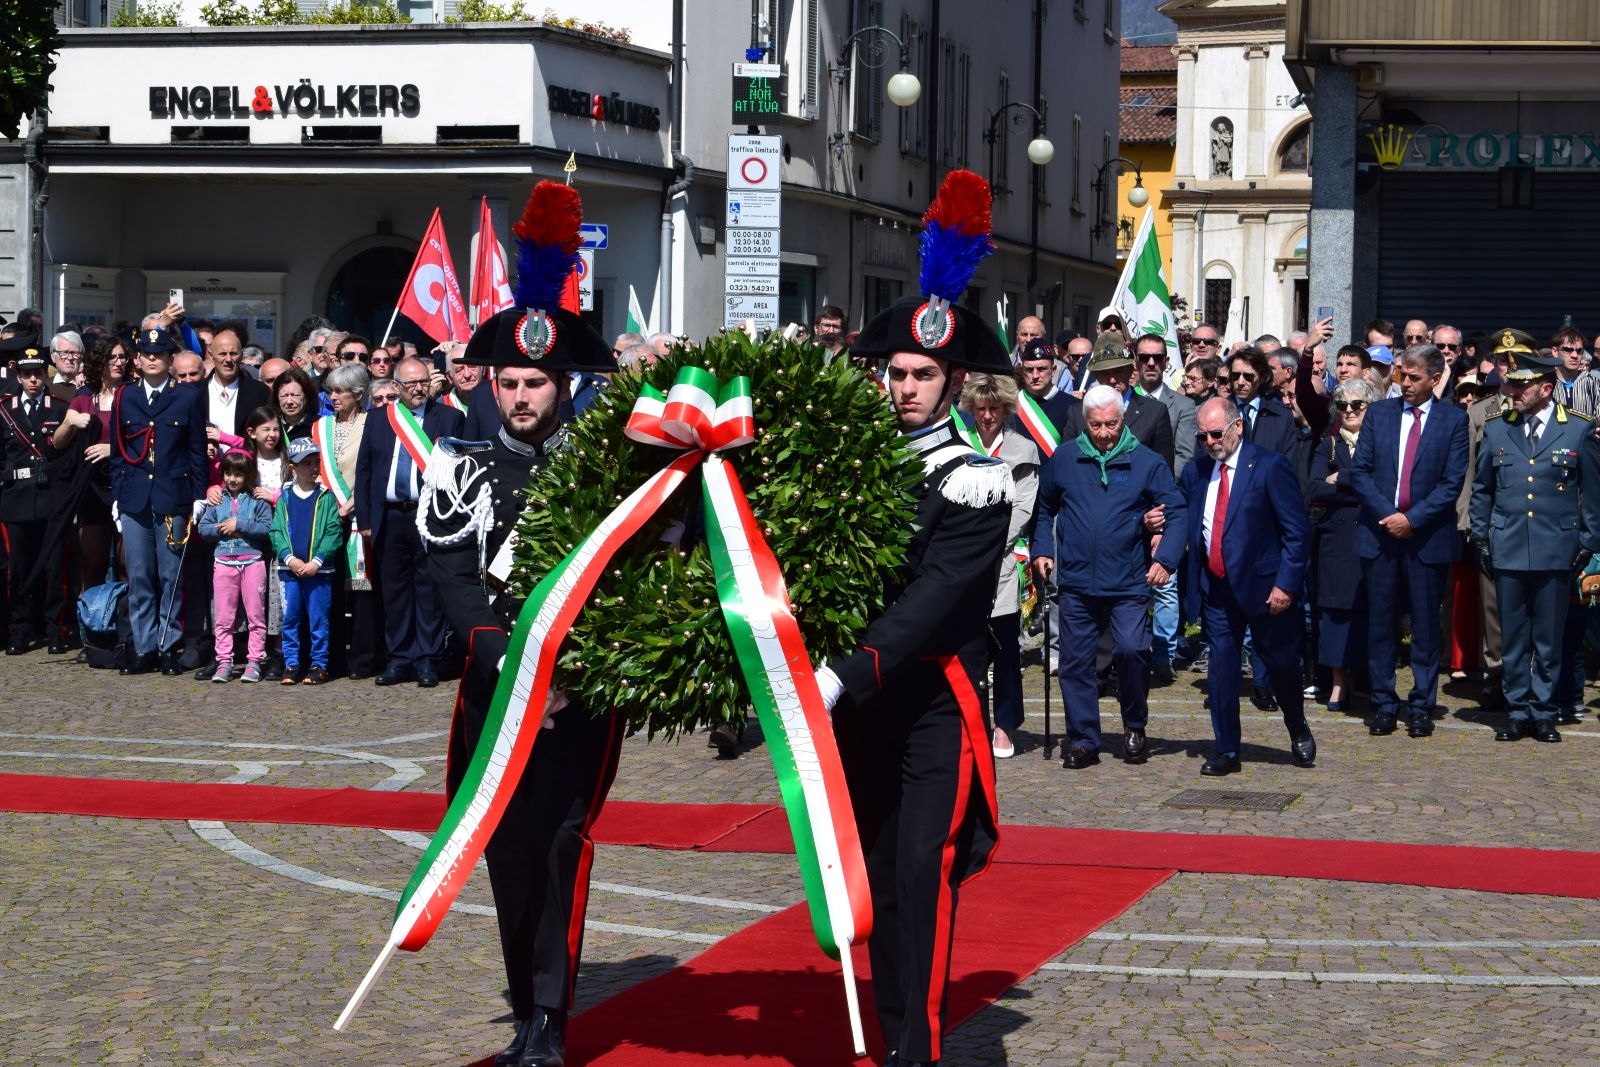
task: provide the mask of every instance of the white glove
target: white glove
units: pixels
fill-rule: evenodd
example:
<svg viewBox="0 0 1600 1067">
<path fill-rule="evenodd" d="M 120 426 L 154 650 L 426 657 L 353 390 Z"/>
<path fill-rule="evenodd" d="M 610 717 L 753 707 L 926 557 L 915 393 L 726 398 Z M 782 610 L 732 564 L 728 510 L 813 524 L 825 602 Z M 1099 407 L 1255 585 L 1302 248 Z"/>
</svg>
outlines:
<svg viewBox="0 0 1600 1067">
<path fill-rule="evenodd" d="M 819 688 L 825 709 L 831 713 L 844 693 L 844 687 L 837 675 L 829 668 L 825 666 L 815 671 L 815 678 Z"/>
<path fill-rule="evenodd" d="M 113 501 L 111 508 L 111 512 L 113 523 L 118 532 L 122 533 L 122 526 L 119 506 L 117 502 Z"/>
<path fill-rule="evenodd" d="M 192 507 L 192 521 L 198 521 L 207 506 L 203 497 L 194 501 Z"/>
</svg>

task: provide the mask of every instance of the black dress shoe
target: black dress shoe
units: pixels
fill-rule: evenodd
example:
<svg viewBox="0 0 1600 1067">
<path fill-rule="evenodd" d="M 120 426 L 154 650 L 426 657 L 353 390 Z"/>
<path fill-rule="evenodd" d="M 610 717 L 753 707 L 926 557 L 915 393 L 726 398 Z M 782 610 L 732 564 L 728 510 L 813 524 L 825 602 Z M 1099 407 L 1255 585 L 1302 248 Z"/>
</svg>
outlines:
<svg viewBox="0 0 1600 1067">
<path fill-rule="evenodd" d="M 518 1067 L 523 1054 L 527 1047 L 528 1037 L 533 1025 L 533 1019 L 518 1021 L 516 1034 L 510 1044 L 493 1059 L 493 1067 Z"/>
<path fill-rule="evenodd" d="M 163 676 L 175 677 L 185 672 L 180 665 L 178 657 L 175 653 L 168 651 L 160 654 L 160 672 Z"/>
<path fill-rule="evenodd" d="M 1525 725 L 1516 721 L 1511 721 L 1495 732 L 1495 741 L 1514 742 L 1527 735 L 1529 731 Z"/>
<path fill-rule="evenodd" d="M 1413 713 L 1408 718 L 1408 736 L 1412 738 L 1419 738 L 1431 736 L 1434 730 L 1434 726 L 1431 717 L 1426 713 Z"/>
<path fill-rule="evenodd" d="M 564 1067 L 564 1040 L 566 1013 L 558 1010 L 535 1007 L 530 1023 L 526 1044 L 519 1063 L 519 1067 Z"/>
<path fill-rule="evenodd" d="M 1239 755 L 1224 755 L 1218 754 L 1207 759 L 1203 764 L 1200 772 L 1202 776 L 1219 777 L 1240 771 L 1242 766 Z"/>
<path fill-rule="evenodd" d="M 1562 737 L 1553 722 L 1543 721 L 1535 724 L 1532 735 L 1535 741 L 1546 743 L 1558 743 L 1562 741 Z"/>
<path fill-rule="evenodd" d="M 1063 760 L 1063 766 L 1068 769 L 1081 769 L 1099 763 L 1099 755 L 1097 751 L 1090 750 L 1081 745 L 1072 745 Z"/>
<path fill-rule="evenodd" d="M 269 655 L 264 662 L 261 673 L 262 680 L 270 682 L 281 681 L 284 674 L 285 666 L 281 656 Z"/>
<path fill-rule="evenodd" d="M 150 673 L 157 669 L 159 658 L 155 652 L 140 654 L 134 654 L 124 666 L 120 668 L 119 674 L 124 676 L 139 675 Z"/>
<path fill-rule="evenodd" d="M 1291 738 L 1291 757 L 1296 766 L 1309 767 L 1314 766 L 1317 750 L 1315 739 L 1308 727 L 1297 736 Z"/>
<path fill-rule="evenodd" d="M 391 686 L 415 679 L 415 675 L 409 668 L 390 666 L 374 680 L 376 686 Z"/>
<path fill-rule="evenodd" d="M 1480 705 L 1484 710 L 1495 711 L 1506 709 L 1506 702 L 1501 684 L 1498 680 L 1490 679 L 1484 682 L 1480 698 Z"/>
<path fill-rule="evenodd" d="M 745 727 L 743 721 L 737 725 L 724 722 L 716 725 L 709 732 L 707 747 L 716 749 L 720 759 L 732 759 L 736 757 L 738 748 L 743 736 Z"/>
<path fill-rule="evenodd" d="M 1559 725 L 1578 725 L 1581 721 L 1579 714 L 1575 709 L 1565 709 L 1557 713 L 1555 722 Z"/>
<path fill-rule="evenodd" d="M 1149 758 L 1148 742 L 1145 730 L 1131 728 L 1124 732 L 1124 761 L 1130 764 L 1144 764 Z"/>
<path fill-rule="evenodd" d="M 1151 671 L 1151 687 L 1164 687 L 1172 685 L 1175 681 L 1175 673 L 1172 661 L 1168 660 L 1158 660 L 1153 663 Z"/>
<path fill-rule="evenodd" d="M 26 654 L 31 647 L 31 643 L 27 637 L 18 635 L 13 635 L 7 645 L 5 651 L 6 656 L 16 656 Z"/>
<path fill-rule="evenodd" d="M 425 665 L 417 668 L 415 673 L 417 685 L 422 688 L 433 688 L 439 684 L 439 677 L 432 665 Z"/>
<path fill-rule="evenodd" d="M 1369 735 L 1374 736 L 1387 736 L 1395 731 L 1397 724 L 1397 718 L 1394 714 L 1376 713 L 1372 718 L 1369 724 Z"/>
<path fill-rule="evenodd" d="M 195 671 L 194 676 L 195 680 L 200 681 L 209 681 L 216 675 L 219 665 L 218 661 L 214 660 Z"/>
<path fill-rule="evenodd" d="M 78 647 L 78 643 L 67 637 L 61 636 L 51 641 L 47 649 L 49 655 L 62 655 L 72 651 Z"/>
<path fill-rule="evenodd" d="M 1260 711 L 1270 711 L 1278 709 L 1278 703 L 1270 688 L 1256 684 L 1252 689 L 1251 700 L 1252 704 Z"/>
</svg>

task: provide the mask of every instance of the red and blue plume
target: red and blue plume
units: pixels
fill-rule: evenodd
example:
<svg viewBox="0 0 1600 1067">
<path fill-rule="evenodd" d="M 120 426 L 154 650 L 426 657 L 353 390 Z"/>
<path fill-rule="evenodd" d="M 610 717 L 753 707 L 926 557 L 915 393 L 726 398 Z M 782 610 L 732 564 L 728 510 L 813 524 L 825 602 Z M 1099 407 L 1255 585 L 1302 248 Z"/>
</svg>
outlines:
<svg viewBox="0 0 1600 1067">
<path fill-rule="evenodd" d="M 948 173 L 923 218 L 924 227 L 920 240 L 920 289 L 925 296 L 942 298 L 953 303 L 959 302 L 981 262 L 996 249 L 992 240 L 991 189 L 985 180 L 968 170 L 954 170 Z"/>
<path fill-rule="evenodd" d="M 517 279 L 513 294 L 516 305 L 525 309 L 552 310 L 559 307 L 563 291 L 580 258 L 582 211 L 581 199 L 575 189 L 557 182 L 541 181 L 533 189 L 522 215 L 512 228 L 517 241 Z"/>
</svg>

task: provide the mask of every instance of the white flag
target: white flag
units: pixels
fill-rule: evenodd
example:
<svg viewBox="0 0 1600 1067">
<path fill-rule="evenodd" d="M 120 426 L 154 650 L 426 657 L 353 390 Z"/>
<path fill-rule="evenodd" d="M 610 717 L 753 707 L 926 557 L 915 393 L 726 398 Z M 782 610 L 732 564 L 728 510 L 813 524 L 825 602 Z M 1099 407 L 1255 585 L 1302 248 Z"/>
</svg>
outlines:
<svg viewBox="0 0 1600 1067">
<path fill-rule="evenodd" d="M 1154 210 L 1152 206 L 1146 210 L 1110 303 L 1121 310 L 1128 325 L 1130 344 L 1148 333 L 1165 336 L 1168 354 L 1166 377 L 1169 388 L 1178 389 L 1182 381 L 1183 365 L 1171 303 L 1170 286 L 1158 240 L 1154 232 Z"/>
</svg>

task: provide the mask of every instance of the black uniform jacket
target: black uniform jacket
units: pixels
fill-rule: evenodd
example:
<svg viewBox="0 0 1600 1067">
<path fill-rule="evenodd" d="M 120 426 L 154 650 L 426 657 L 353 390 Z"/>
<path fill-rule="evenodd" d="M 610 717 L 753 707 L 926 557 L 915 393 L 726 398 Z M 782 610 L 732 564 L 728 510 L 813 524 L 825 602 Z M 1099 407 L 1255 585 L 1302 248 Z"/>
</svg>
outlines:
<svg viewBox="0 0 1600 1067">
<path fill-rule="evenodd" d="M 62 457 L 53 444 L 53 437 L 69 406 L 46 391 L 41 391 L 31 414 L 24 412 L 21 394 L 15 394 L 0 401 L 0 439 L 3 444 L 4 474 L 0 476 L 0 521 L 21 522 L 47 519 L 63 498 L 64 483 L 71 466 L 71 459 Z"/>
</svg>

